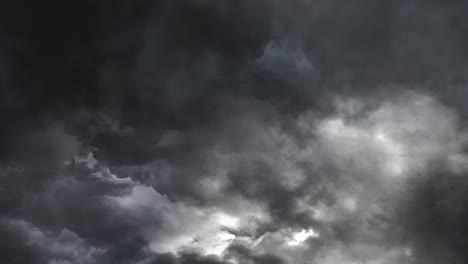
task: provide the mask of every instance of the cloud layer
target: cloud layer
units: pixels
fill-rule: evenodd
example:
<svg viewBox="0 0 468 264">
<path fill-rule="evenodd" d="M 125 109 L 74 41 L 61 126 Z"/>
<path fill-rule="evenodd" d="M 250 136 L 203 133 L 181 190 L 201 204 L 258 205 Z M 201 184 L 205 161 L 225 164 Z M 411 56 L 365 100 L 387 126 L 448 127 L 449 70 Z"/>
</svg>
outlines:
<svg viewBox="0 0 468 264">
<path fill-rule="evenodd" d="M 68 6 L 53 0 L 37 3 L 25 1 L 0 3 L 0 119 L 0 259 L 1 263 L 78 264 L 300 264 L 365 264 L 466 263 L 468 248 L 467 173 L 468 168 L 465 93 L 467 67 L 465 2 L 461 1 L 396 1 L 378 4 L 364 0 L 225 1 L 197 0 L 165 1 L 85 1 Z"/>
</svg>

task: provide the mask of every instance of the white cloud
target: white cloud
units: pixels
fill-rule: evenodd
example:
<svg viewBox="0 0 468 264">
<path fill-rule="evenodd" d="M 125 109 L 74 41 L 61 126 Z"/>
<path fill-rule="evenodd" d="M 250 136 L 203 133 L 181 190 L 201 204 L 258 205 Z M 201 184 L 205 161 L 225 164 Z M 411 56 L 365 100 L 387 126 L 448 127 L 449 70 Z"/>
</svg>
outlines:
<svg viewBox="0 0 468 264">
<path fill-rule="evenodd" d="M 433 97 L 415 94 L 408 94 L 397 99 L 383 103 L 375 109 L 363 111 L 363 107 L 349 107 L 349 105 L 360 105 L 365 103 L 350 103 L 345 100 L 337 101 L 338 113 L 323 120 L 317 125 L 317 133 L 322 146 L 328 153 L 338 166 L 345 167 L 351 173 L 366 173 L 391 177 L 408 176 L 425 169 L 432 160 L 444 160 L 459 153 L 466 136 L 458 127 L 456 115 L 447 108 L 439 103 Z"/>
<path fill-rule="evenodd" d="M 175 253 L 181 250 L 188 249 L 195 250 L 205 255 L 213 254 L 216 255 L 221 255 L 224 251 L 237 237 L 228 230 L 236 230 L 249 224 L 255 216 L 250 214 L 248 209 L 244 214 L 235 215 L 225 211 L 221 208 L 199 208 L 178 202 L 173 202 L 150 187 L 140 186 L 135 186 L 133 190 L 132 194 L 124 197 L 114 198 L 119 204 L 131 214 L 137 217 L 139 216 L 146 221 L 155 221 L 154 226 L 150 223 L 146 222 L 142 229 L 142 233 L 148 241 L 152 250 L 159 253 Z"/>
<path fill-rule="evenodd" d="M 302 229 L 301 231 L 295 232 L 292 234 L 291 238 L 287 241 L 287 245 L 292 246 L 298 246 L 305 242 L 307 239 L 312 238 L 318 238 L 319 236 L 319 234 L 315 231 L 312 229 Z"/>
</svg>

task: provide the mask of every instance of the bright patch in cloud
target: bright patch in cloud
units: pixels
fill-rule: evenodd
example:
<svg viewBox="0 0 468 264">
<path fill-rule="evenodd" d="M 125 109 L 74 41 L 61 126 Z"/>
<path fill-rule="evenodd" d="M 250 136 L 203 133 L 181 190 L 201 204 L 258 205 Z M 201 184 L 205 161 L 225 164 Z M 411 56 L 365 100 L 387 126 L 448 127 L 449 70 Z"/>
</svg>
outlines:
<svg viewBox="0 0 468 264">
<path fill-rule="evenodd" d="M 240 219 L 236 217 L 220 212 L 222 213 L 217 213 L 214 218 L 216 223 L 222 226 L 230 228 L 238 228 L 240 223 Z"/>
<path fill-rule="evenodd" d="M 406 162 L 403 157 L 405 154 L 401 145 L 397 142 L 388 136 L 384 131 L 379 129 L 379 130 L 375 132 L 373 136 L 377 143 L 379 147 L 386 156 L 385 169 L 389 175 L 401 175 L 404 171 L 406 166 Z"/>
<path fill-rule="evenodd" d="M 299 232 L 296 232 L 292 234 L 292 236 L 287 243 L 290 246 L 297 246 L 301 244 L 310 238 L 315 238 L 319 237 L 319 234 L 317 233 L 312 229 L 304 229 Z"/>
<path fill-rule="evenodd" d="M 236 236 L 226 231 L 221 231 L 214 235 L 208 239 L 203 240 L 205 241 L 201 241 L 198 244 L 199 247 L 203 248 L 204 253 L 207 255 L 214 255 L 221 256 L 224 251 L 236 237 Z"/>
<path fill-rule="evenodd" d="M 452 112 L 428 96 L 410 95 L 405 98 L 385 103 L 376 109 L 363 113 L 361 108 L 357 107 L 351 108 L 338 105 L 337 109 L 341 110 L 337 114 L 318 123 L 317 131 L 324 148 L 335 162 L 337 166 L 344 167 L 349 173 L 389 176 L 406 176 L 411 175 L 416 171 L 426 168 L 430 161 L 436 159 L 447 159 L 460 151 L 460 147 L 465 140 L 462 132 L 458 130 L 457 121 Z M 338 104 L 348 105 L 345 101 L 339 101 Z"/>
<path fill-rule="evenodd" d="M 357 208 L 357 203 L 356 199 L 355 199 L 351 197 L 347 197 L 343 199 L 342 204 L 343 207 L 346 211 L 350 212 L 354 212 Z"/>
</svg>

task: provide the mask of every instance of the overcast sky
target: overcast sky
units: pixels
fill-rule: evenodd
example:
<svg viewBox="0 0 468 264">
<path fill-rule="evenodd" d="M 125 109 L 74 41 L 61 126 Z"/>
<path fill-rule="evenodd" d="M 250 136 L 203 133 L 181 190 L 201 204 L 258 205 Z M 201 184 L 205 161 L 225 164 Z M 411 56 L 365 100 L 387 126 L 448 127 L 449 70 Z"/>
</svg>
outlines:
<svg viewBox="0 0 468 264">
<path fill-rule="evenodd" d="M 357 0 L 136 0 L 38 1 L 19 0 L 0 2 L 0 263 L 15 264 L 468 264 L 468 55 L 468 2 L 460 0 L 405 0 L 383 1 Z"/>
</svg>

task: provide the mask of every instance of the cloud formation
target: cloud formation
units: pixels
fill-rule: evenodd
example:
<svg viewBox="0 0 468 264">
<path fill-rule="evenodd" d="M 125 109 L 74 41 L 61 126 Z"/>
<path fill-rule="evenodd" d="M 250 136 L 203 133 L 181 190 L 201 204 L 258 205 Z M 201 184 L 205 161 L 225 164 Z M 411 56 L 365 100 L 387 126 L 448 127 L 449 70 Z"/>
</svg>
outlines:
<svg viewBox="0 0 468 264">
<path fill-rule="evenodd" d="M 68 6 L 52 0 L 43 3 L 7 2 L 0 4 L 0 121 L 0 263 L 89 264 L 264 264 L 343 264 L 465 263 L 468 259 L 466 173 L 468 169 L 465 91 L 467 62 L 465 3 L 455 0 L 445 2 L 409 0 L 375 4 L 365 0 L 223 1 L 199 0 L 163 1 L 85 1 Z"/>
</svg>

